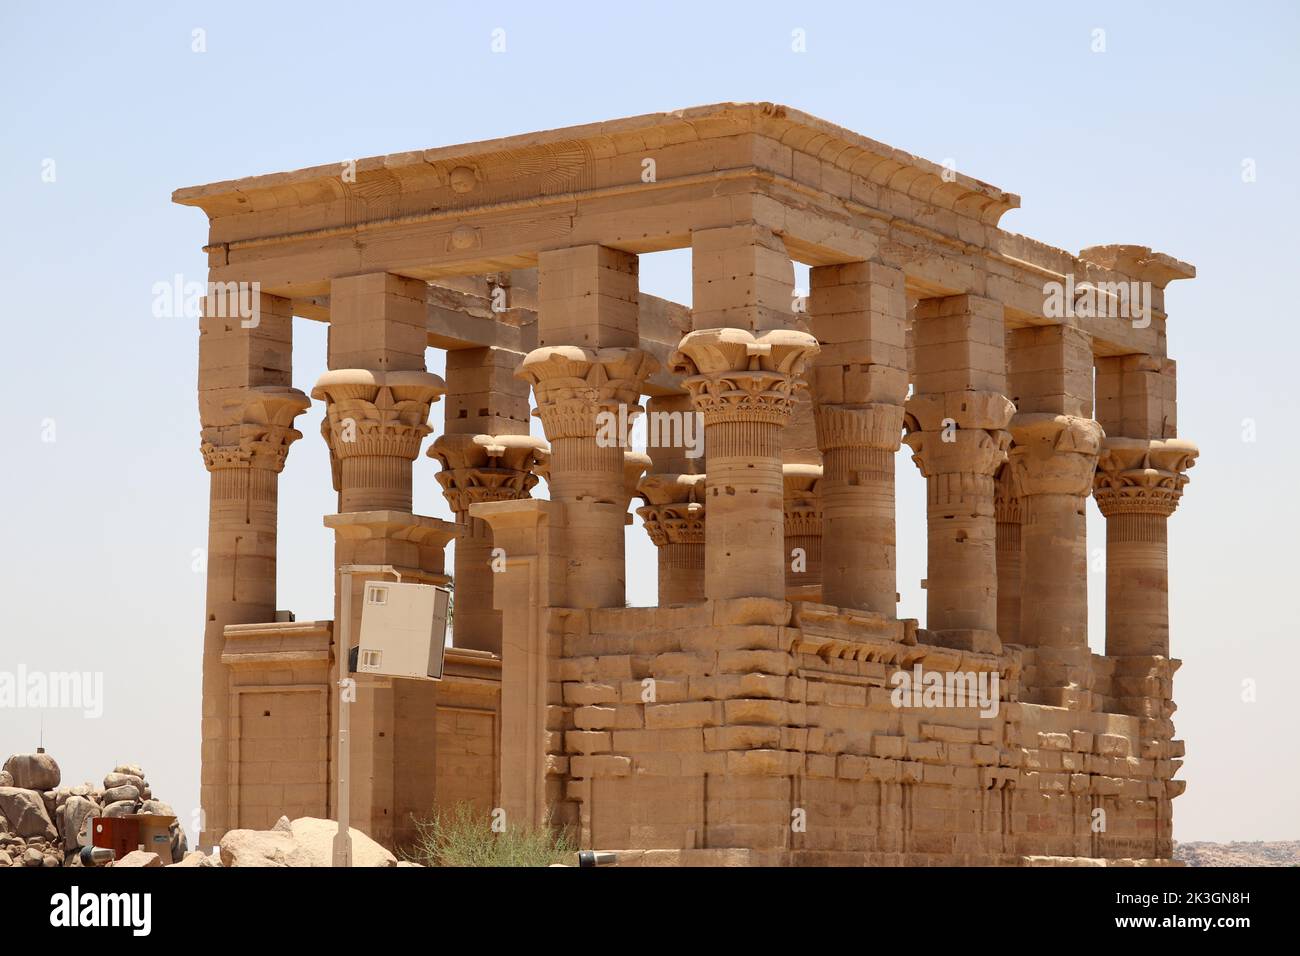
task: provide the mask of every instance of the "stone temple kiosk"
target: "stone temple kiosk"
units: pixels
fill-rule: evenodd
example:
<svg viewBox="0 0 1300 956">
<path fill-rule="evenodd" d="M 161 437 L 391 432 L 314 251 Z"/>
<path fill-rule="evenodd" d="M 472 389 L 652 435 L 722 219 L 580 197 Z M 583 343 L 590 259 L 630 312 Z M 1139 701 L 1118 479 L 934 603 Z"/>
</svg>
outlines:
<svg viewBox="0 0 1300 956">
<path fill-rule="evenodd" d="M 1141 245 L 1102 245 L 1069 254 L 999 228 L 1017 196 L 792 109 L 770 104 L 723 104 L 179 189 L 173 199 L 207 213 L 210 290 L 199 333 L 200 447 L 211 478 L 202 734 L 203 844 L 236 827 L 268 827 L 280 814 L 331 816 L 338 657 L 333 621 L 290 621 L 277 590 L 277 483 L 304 409 L 321 402 L 336 493 L 335 564 L 393 564 L 410 582 L 455 582 L 454 637 L 442 683 L 361 679 L 353 714 L 352 821 L 391 847 L 412 838 L 411 814 L 462 801 L 504 810 L 509 824 L 567 826 L 582 847 L 619 851 L 621 863 L 908 864 L 1170 861 L 1182 742 L 1174 739 L 1166 532 L 1198 450 L 1177 436 L 1174 363 L 1166 354 L 1165 286 L 1195 269 Z M 927 489 L 926 627 L 897 615 L 895 459 L 908 453 Z M 701 423 L 703 457 L 668 442 L 640 453 L 602 435 L 605 422 L 641 410 L 667 421 Z M 1106 520 L 1105 654 L 1088 648 L 1085 517 L 1090 497 Z M 658 607 L 626 607 L 624 533 L 635 512 L 658 549 Z M 694 294 L 689 308 L 639 291 L 638 255 L 689 248 Z M 292 318 L 329 323 L 328 351 L 316 381 L 291 382 Z M 442 485 L 454 522 L 412 513 L 416 472 Z M 445 379 L 426 371 L 427 349 L 446 350 Z M 795 291 L 794 261 L 812 268 L 807 295 Z M 256 323 L 227 305 L 251 297 Z M 529 437 L 530 406 L 546 437 Z"/>
</svg>

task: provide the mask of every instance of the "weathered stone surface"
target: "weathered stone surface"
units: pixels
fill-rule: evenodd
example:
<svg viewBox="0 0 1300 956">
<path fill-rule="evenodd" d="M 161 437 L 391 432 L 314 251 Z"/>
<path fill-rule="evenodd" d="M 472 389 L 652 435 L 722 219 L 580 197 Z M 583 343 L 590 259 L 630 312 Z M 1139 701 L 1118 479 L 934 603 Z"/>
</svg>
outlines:
<svg viewBox="0 0 1300 956">
<path fill-rule="evenodd" d="M 113 817 L 126 816 L 134 814 L 137 806 L 133 800 L 123 800 L 106 804 L 104 807 L 102 815 L 108 817 Z"/>
<path fill-rule="evenodd" d="M 103 782 L 103 786 L 105 790 L 109 790 L 124 786 L 132 786 L 138 791 L 143 791 L 145 784 L 142 778 L 133 774 L 114 772 L 106 775 Z"/>
<path fill-rule="evenodd" d="M 224 836 L 221 845 L 221 864 L 230 867 L 329 867 L 332 863 L 332 846 L 337 827 L 337 822 L 315 818 L 302 818 L 289 822 L 284 816 L 271 831 L 234 830 Z M 355 828 L 351 830 L 353 865 L 357 867 L 391 867 L 397 864 L 396 856 Z"/>
<path fill-rule="evenodd" d="M 0 788 L 0 812 L 7 818 L 12 832 L 20 837 L 38 837 L 52 841 L 58 839 L 58 833 L 46 810 L 41 794 L 29 789 L 10 787 Z"/>
<path fill-rule="evenodd" d="M 112 867 L 162 867 L 163 863 L 158 854 L 148 851 L 136 850 L 128 853 L 120 859 L 113 862 Z"/>
<path fill-rule="evenodd" d="M 272 867 L 309 866 L 309 855 L 297 845 L 291 834 L 280 831 L 259 831 L 236 829 L 225 834 L 220 845 L 221 860 L 224 867 Z"/>
<path fill-rule="evenodd" d="M 12 786 L 24 789 L 39 791 L 53 790 L 59 786 L 61 776 L 59 766 L 49 754 L 38 753 L 34 754 L 15 754 L 4 763 L 4 770 L 9 773 L 13 781 Z"/>
<path fill-rule="evenodd" d="M 316 818 L 299 818 L 291 822 L 291 832 L 296 842 L 310 854 L 312 866 L 330 866 L 332 861 L 332 845 L 339 826 L 335 821 Z M 392 867 L 398 862 L 393 854 L 363 833 L 354 828 L 349 831 L 352 842 L 352 861 L 354 867 Z"/>
<path fill-rule="evenodd" d="M 97 804 L 85 797 L 75 795 L 70 797 L 61 809 L 63 814 L 62 829 L 65 850 L 72 850 L 79 847 L 79 834 L 86 818 L 99 813 L 99 808 Z"/>
<path fill-rule="evenodd" d="M 140 797 L 140 793 L 137 787 L 130 785 L 123 785 L 107 789 L 103 793 L 102 799 L 105 804 L 110 804 L 122 801 L 137 801 Z"/>
</svg>

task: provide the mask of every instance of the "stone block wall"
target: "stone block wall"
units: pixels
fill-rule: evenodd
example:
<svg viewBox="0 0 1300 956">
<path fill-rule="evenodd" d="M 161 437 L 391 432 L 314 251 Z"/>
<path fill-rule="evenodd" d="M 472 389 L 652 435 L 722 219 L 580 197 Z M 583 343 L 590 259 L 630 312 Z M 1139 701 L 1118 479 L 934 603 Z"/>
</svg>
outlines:
<svg viewBox="0 0 1300 956">
<path fill-rule="evenodd" d="M 1023 649 L 1009 645 L 996 655 L 942 646 L 914 623 L 808 603 L 742 599 L 671 608 L 552 610 L 551 630 L 563 652 L 551 665 L 547 741 L 550 775 L 563 781 L 565 801 L 554 819 L 575 826 L 584 847 L 685 852 L 684 863 L 697 851 L 748 850 L 747 863 L 852 865 L 1019 864 L 1034 856 L 1149 860 L 1170 854 L 1169 801 L 1182 787 L 1171 779 L 1182 744 L 1163 738 L 1167 726 L 1139 717 L 1020 703 Z M 969 707 L 895 705 L 896 674 L 916 672 L 929 673 L 998 676 L 996 714 Z"/>
</svg>

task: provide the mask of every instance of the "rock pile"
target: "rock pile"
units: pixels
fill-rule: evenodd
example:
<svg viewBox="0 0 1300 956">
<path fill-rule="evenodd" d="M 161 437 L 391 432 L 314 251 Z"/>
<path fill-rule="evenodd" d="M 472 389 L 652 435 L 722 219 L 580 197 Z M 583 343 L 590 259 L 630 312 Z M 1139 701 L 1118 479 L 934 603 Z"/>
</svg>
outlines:
<svg viewBox="0 0 1300 956">
<path fill-rule="evenodd" d="M 61 773 L 56 760 L 42 751 L 11 756 L 0 771 L 0 866 L 79 866 L 79 834 L 87 815 L 112 817 L 142 814 L 176 815 L 169 805 L 154 798 L 142 768 L 132 764 L 121 764 L 105 776 L 101 787 L 88 782 L 72 787 L 61 786 Z M 178 822 L 172 829 L 171 859 L 162 863 L 180 862 L 186 855 L 187 839 Z"/>
<path fill-rule="evenodd" d="M 120 765 L 105 776 L 101 787 L 88 782 L 72 787 L 61 786 L 61 771 L 53 758 L 43 752 L 12 755 L 0 771 L 0 867 L 19 866 L 44 867 L 81 866 L 79 835 L 87 816 L 115 817 L 142 814 L 176 815 L 168 804 L 154 798 L 142 768 L 129 764 Z M 172 830 L 171 859 L 161 859 L 154 852 L 132 851 L 111 865 L 130 867 L 176 866 L 181 867 L 330 867 L 332 860 L 332 847 L 337 825 L 334 821 L 305 817 L 293 821 L 283 816 L 270 831 L 232 830 L 223 837 L 219 856 L 187 851 L 187 840 L 178 823 Z M 357 829 L 351 829 L 353 866 L 363 867 L 413 866 L 398 862 L 393 854 Z"/>
</svg>

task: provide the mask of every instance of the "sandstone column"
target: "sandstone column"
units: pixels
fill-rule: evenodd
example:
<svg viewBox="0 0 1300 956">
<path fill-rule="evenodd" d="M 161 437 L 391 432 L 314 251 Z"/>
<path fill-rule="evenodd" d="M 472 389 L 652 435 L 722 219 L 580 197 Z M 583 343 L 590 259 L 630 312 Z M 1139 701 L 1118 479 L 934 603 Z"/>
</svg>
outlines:
<svg viewBox="0 0 1300 956">
<path fill-rule="evenodd" d="M 818 445 L 822 453 L 824 475 L 820 484 L 824 526 L 822 571 L 824 603 L 873 611 L 893 618 L 897 605 L 895 496 L 895 453 L 899 449 L 907 387 L 905 335 L 906 304 L 903 272 L 876 263 L 860 262 L 811 269 L 811 325 L 821 347 L 811 373 Z"/>
<path fill-rule="evenodd" d="M 454 646 L 500 652 L 502 618 L 493 605 L 492 535 L 488 524 L 468 512 L 473 502 L 509 500 L 527 497 L 538 480 L 534 470 L 546 456 L 546 443 L 528 434 L 528 386 L 514 374 L 524 356 L 501 348 L 475 348 L 448 352 L 445 433 L 434 442 L 427 454 L 441 463 L 442 470 L 437 477 L 456 519 Z"/>
<path fill-rule="evenodd" d="M 658 549 L 658 605 L 663 606 L 698 603 L 704 600 L 704 570 L 705 514 L 703 502 L 706 478 L 703 474 L 649 474 L 638 484 L 638 490 L 648 504 L 636 510 L 649 536 Z"/>
<path fill-rule="evenodd" d="M 635 512 L 642 518 L 644 528 L 656 546 L 658 567 L 658 602 L 661 606 L 695 603 L 704 601 L 704 431 L 702 421 L 688 393 L 674 393 L 650 397 L 647 402 L 647 451 L 651 460 L 648 472 L 638 484 L 637 492 L 647 504 Z"/>
<path fill-rule="evenodd" d="M 1006 396 L 1003 310 L 1000 303 L 970 295 L 922 299 L 916 307 L 913 328 L 915 348 L 914 392 L 906 407 L 909 432 L 905 440 L 927 481 L 928 519 L 927 628 L 934 631 L 965 632 L 975 647 L 997 648 L 997 571 L 993 476 L 1005 461 L 1010 437 L 1006 428 L 1015 409 Z"/>
<path fill-rule="evenodd" d="M 1155 757 L 1158 783 L 1163 782 L 1165 793 L 1156 800 L 1153 856 L 1166 857 L 1173 853 L 1171 800 L 1183 791 L 1184 782 L 1172 779 L 1184 750 L 1182 742 L 1174 739 L 1172 682 L 1181 662 L 1169 656 L 1168 619 L 1167 519 L 1181 497 L 1186 472 L 1199 453 L 1193 444 L 1177 439 L 1176 363 L 1160 355 L 1130 354 L 1096 359 L 1096 417 L 1105 431 L 1093 492 L 1107 525 L 1107 573 L 1106 650 L 1110 673 L 1106 710 L 1141 717 L 1142 755 Z M 1126 277 L 1134 284 L 1128 286 L 1129 317 L 1138 328 L 1150 323 L 1163 347 L 1166 326 L 1165 293 L 1168 282 L 1195 277 L 1195 267 L 1141 245 L 1108 245 L 1082 249 L 1079 257 L 1086 263 L 1121 273 L 1097 276 L 1103 281 Z"/>
<path fill-rule="evenodd" d="M 199 844 L 209 848 L 237 824 L 231 758 L 230 683 L 221 658 L 227 624 L 266 623 L 276 619 L 276 529 L 278 480 L 291 444 L 303 435 L 291 425 L 311 403 L 299 389 L 290 388 L 293 314 L 288 300 L 253 291 L 251 299 L 237 291 L 216 286 L 204 301 L 199 327 L 199 413 L 203 461 L 211 476 L 208 501 L 207 616 L 203 634 L 203 763 L 201 767 Z"/>
<path fill-rule="evenodd" d="M 200 322 L 198 395 L 201 425 L 201 449 L 210 480 L 206 607 L 202 683 L 201 847 L 214 846 L 226 831 L 237 826 L 237 804 L 230 772 L 232 735 L 228 673 L 221 661 L 226 625 L 270 622 L 275 620 L 278 476 L 284 465 L 290 444 L 301 437 L 292 420 L 311 404 L 303 393 L 291 387 L 292 310 L 288 300 L 256 292 L 256 321 L 241 318 L 228 297 L 214 295 L 205 300 Z"/>
<path fill-rule="evenodd" d="M 791 420 L 797 390 L 807 387 L 803 375 L 808 360 L 818 351 L 815 338 L 795 329 L 793 265 L 782 240 L 763 226 L 749 223 L 697 232 L 692 235 L 693 331 L 682 339 L 670 362 L 704 419 L 707 468 L 706 486 L 705 593 L 709 600 L 757 596 L 785 599 L 785 565 L 781 429 Z"/>
<path fill-rule="evenodd" d="M 755 595 L 785 599 L 784 490 L 779 433 L 791 414 L 792 392 L 803 385 L 801 374 L 807 358 L 816 352 L 816 342 L 810 335 L 792 330 L 773 330 L 756 336 L 743 328 L 700 329 L 685 336 L 673 358 L 674 369 L 688 376 L 684 381 L 704 419 L 707 455 L 706 506 L 708 517 L 705 560 L 705 594 L 711 600 Z"/>
<path fill-rule="evenodd" d="M 591 245 L 542 252 L 539 256 L 539 348 L 526 355 L 518 374 L 533 387 L 539 417 L 551 446 L 548 481 L 551 500 L 564 505 L 563 537 L 569 560 L 566 569 L 568 599 L 574 607 L 622 607 L 625 601 L 624 531 L 628 501 L 623 467 L 628 425 L 639 412 L 643 381 L 658 368 L 654 358 L 639 348 L 637 256 L 600 246 Z"/>
<path fill-rule="evenodd" d="M 1092 418 L 1092 356 L 1090 335 L 1076 328 L 1058 325 L 1014 330 L 1008 334 L 1009 391 L 1018 408 L 1011 427 L 1014 440 L 1011 457 L 1015 487 L 1023 501 L 1022 548 L 1022 586 L 1021 643 L 1038 649 L 1024 682 L 1044 702 L 1087 709 L 1091 680 L 1091 664 L 1087 641 L 1087 574 L 1086 499 L 1091 491 L 1102 429 Z"/>
<path fill-rule="evenodd" d="M 412 464 L 431 429 L 427 422 L 431 404 L 444 392 L 443 380 L 425 370 L 427 308 L 424 282 L 388 274 L 373 274 L 333 279 L 330 300 L 329 368 L 313 388 L 312 397 L 327 403 L 322 432 L 329 444 L 340 513 L 325 520 L 336 532 L 335 567 L 354 563 L 394 565 L 431 584 L 444 580 L 441 548 L 453 533 L 445 522 L 412 514 Z M 352 808 L 357 826 L 379 842 L 391 845 L 395 823 L 396 785 L 393 756 L 396 732 L 394 693 L 391 681 L 368 678 L 359 682 L 352 720 Z M 352 619 L 349 625 L 350 644 L 358 639 L 366 575 L 353 577 Z M 335 646 L 336 655 L 347 655 L 349 648 Z M 336 621 L 340 602 L 336 592 Z"/>
<path fill-rule="evenodd" d="M 1135 355 L 1097 360 L 1097 414 L 1110 437 L 1103 440 L 1093 493 L 1100 511 L 1107 518 L 1107 577 L 1106 656 L 1169 656 L 1167 520 L 1179 503 L 1187 478 L 1185 473 L 1194 463 L 1199 451 L 1193 443 L 1176 439 L 1175 365 L 1167 360 Z"/>
<path fill-rule="evenodd" d="M 1178 505 L 1188 479 L 1185 473 L 1199 452 L 1193 443 L 1178 440 L 1107 438 L 1103 443 L 1095 480 L 1094 496 L 1107 524 L 1107 582 L 1106 655 L 1112 657 L 1141 656 L 1169 657 L 1167 521 Z"/>
<path fill-rule="evenodd" d="M 820 487 L 822 479 L 822 467 L 814 465 L 784 464 L 783 469 L 784 544 L 786 567 L 786 599 L 820 602 L 822 598 L 823 552 L 823 510 Z"/>
</svg>

